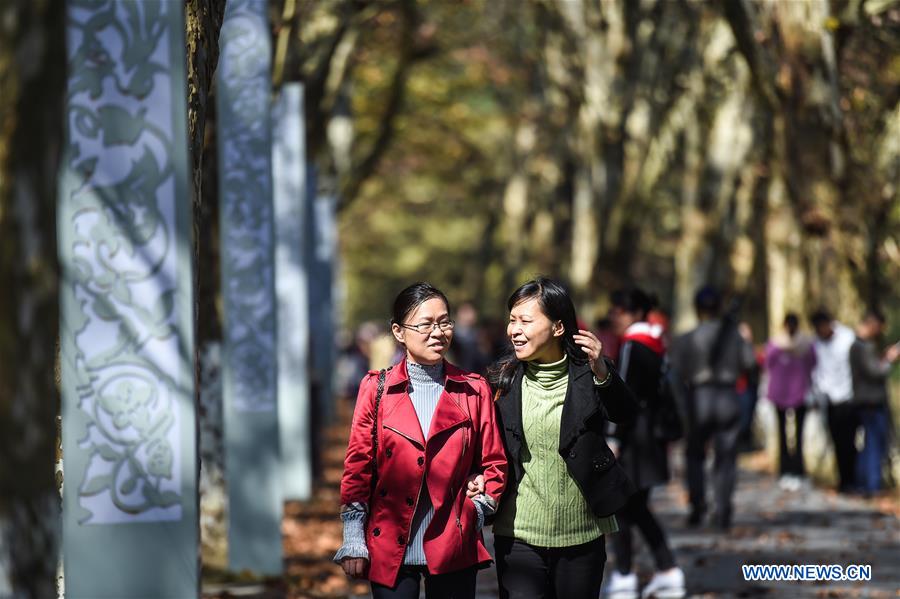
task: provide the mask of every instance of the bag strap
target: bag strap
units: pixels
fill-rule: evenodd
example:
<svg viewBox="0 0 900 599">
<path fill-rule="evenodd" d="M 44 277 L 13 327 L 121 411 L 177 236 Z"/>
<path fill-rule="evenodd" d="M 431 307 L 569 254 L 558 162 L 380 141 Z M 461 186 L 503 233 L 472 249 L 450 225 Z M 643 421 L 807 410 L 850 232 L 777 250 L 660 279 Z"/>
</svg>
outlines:
<svg viewBox="0 0 900 599">
<path fill-rule="evenodd" d="M 378 417 L 380 404 L 383 393 L 387 369 L 381 369 L 378 375 L 372 431 L 373 451 L 372 469 L 373 475 L 373 487 L 374 482 L 377 478 L 377 467 L 378 437 L 377 433 L 378 425 Z"/>
</svg>

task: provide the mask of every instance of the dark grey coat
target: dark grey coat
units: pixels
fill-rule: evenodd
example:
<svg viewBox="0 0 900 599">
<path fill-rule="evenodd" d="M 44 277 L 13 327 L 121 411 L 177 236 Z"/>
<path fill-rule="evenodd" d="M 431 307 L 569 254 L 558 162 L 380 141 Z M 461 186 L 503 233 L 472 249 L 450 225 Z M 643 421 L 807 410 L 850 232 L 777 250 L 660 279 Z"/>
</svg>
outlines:
<svg viewBox="0 0 900 599">
<path fill-rule="evenodd" d="M 857 338 L 851 347 L 849 355 L 853 386 L 853 398 L 855 403 L 866 406 L 880 406 L 887 405 L 888 399 L 887 381 L 891 370 L 891 365 L 881 359 L 873 342 Z"/>
</svg>

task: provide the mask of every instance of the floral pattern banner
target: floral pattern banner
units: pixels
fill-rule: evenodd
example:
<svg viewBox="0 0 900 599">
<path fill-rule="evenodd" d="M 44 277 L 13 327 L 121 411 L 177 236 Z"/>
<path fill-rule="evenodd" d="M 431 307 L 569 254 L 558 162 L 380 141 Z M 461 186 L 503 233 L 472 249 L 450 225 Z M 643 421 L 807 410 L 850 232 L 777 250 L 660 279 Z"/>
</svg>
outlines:
<svg viewBox="0 0 900 599">
<path fill-rule="evenodd" d="M 67 143 L 59 202 L 60 257 L 63 270 L 61 355 L 63 382 L 66 494 L 77 494 L 81 525 L 181 520 L 185 492 L 183 460 L 192 460 L 192 448 L 183 444 L 194 426 L 183 417 L 193 400 L 189 237 L 187 181 L 186 132 L 184 120 L 175 118 L 177 107 L 185 105 L 183 68 L 173 68 L 174 61 L 184 61 L 184 54 L 173 55 L 173 36 L 182 37 L 183 17 L 180 3 L 69 0 L 67 11 L 69 72 L 66 105 Z"/>
<path fill-rule="evenodd" d="M 280 575 L 283 566 L 281 530 L 283 475 L 280 453 L 277 396 L 278 371 L 276 338 L 275 247 L 272 174 L 271 88 L 271 31 L 267 20 L 268 0 L 230 0 L 226 5 L 219 41 L 220 50 L 217 74 L 217 109 L 222 275 L 222 293 L 224 302 L 223 353 L 223 416 L 225 432 L 225 464 L 228 487 L 229 568 L 234 571 L 249 571 L 257 575 Z"/>
<path fill-rule="evenodd" d="M 271 57 L 271 37 L 266 17 L 267 3 L 263 0 L 235 0 L 228 3 L 219 39 L 220 44 L 217 83 L 221 235 L 225 332 L 224 387 L 225 402 L 238 412 L 274 412 L 277 404 L 276 324 L 274 282 L 274 248 L 271 147 Z"/>
</svg>

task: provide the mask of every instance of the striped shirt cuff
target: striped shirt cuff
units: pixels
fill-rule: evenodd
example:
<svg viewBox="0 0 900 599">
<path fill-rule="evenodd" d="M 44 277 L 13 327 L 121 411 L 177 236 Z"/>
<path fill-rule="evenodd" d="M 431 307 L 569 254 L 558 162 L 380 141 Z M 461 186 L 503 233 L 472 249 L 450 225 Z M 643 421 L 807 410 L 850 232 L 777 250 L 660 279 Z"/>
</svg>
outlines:
<svg viewBox="0 0 900 599">
<path fill-rule="evenodd" d="M 365 542 L 365 526 L 367 514 L 362 504 L 352 504 L 342 509 L 341 518 L 343 525 L 343 544 L 332 560 L 339 564 L 344 557 L 353 558 L 369 558 L 369 554 Z M 363 507 L 363 509 L 353 509 L 357 506 Z"/>
<path fill-rule="evenodd" d="M 495 514 L 497 506 L 496 501 L 492 498 L 485 494 L 481 494 L 471 499 L 473 502 L 476 509 L 477 518 L 477 522 L 476 526 L 479 531 L 483 528 L 484 524 L 486 518 Z"/>
</svg>

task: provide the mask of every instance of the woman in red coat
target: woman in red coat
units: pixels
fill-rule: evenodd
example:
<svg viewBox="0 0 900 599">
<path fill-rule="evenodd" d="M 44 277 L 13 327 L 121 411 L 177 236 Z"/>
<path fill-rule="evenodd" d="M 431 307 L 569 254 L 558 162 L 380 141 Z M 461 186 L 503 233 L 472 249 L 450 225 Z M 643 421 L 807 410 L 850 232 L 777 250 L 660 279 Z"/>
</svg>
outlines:
<svg viewBox="0 0 900 599">
<path fill-rule="evenodd" d="M 403 290 L 395 300 L 391 324 L 393 335 L 406 349 L 406 357 L 383 374 L 372 370 L 361 383 L 353 418 L 341 487 L 341 515 L 344 526 L 344 543 L 335 557 L 349 576 L 369 578 L 374 598 L 418 598 L 420 581 L 424 577 L 427 598 L 474 598 L 476 569 L 491 562 L 480 531 L 486 517 L 493 514 L 505 483 L 507 463 L 488 385 L 481 376 L 460 370 L 444 359 L 453 337 L 453 323 L 449 315 L 449 302 L 441 291 L 426 283 L 417 283 Z M 472 475 L 484 476 L 484 493 L 471 499 L 466 496 L 466 484 Z"/>
</svg>

